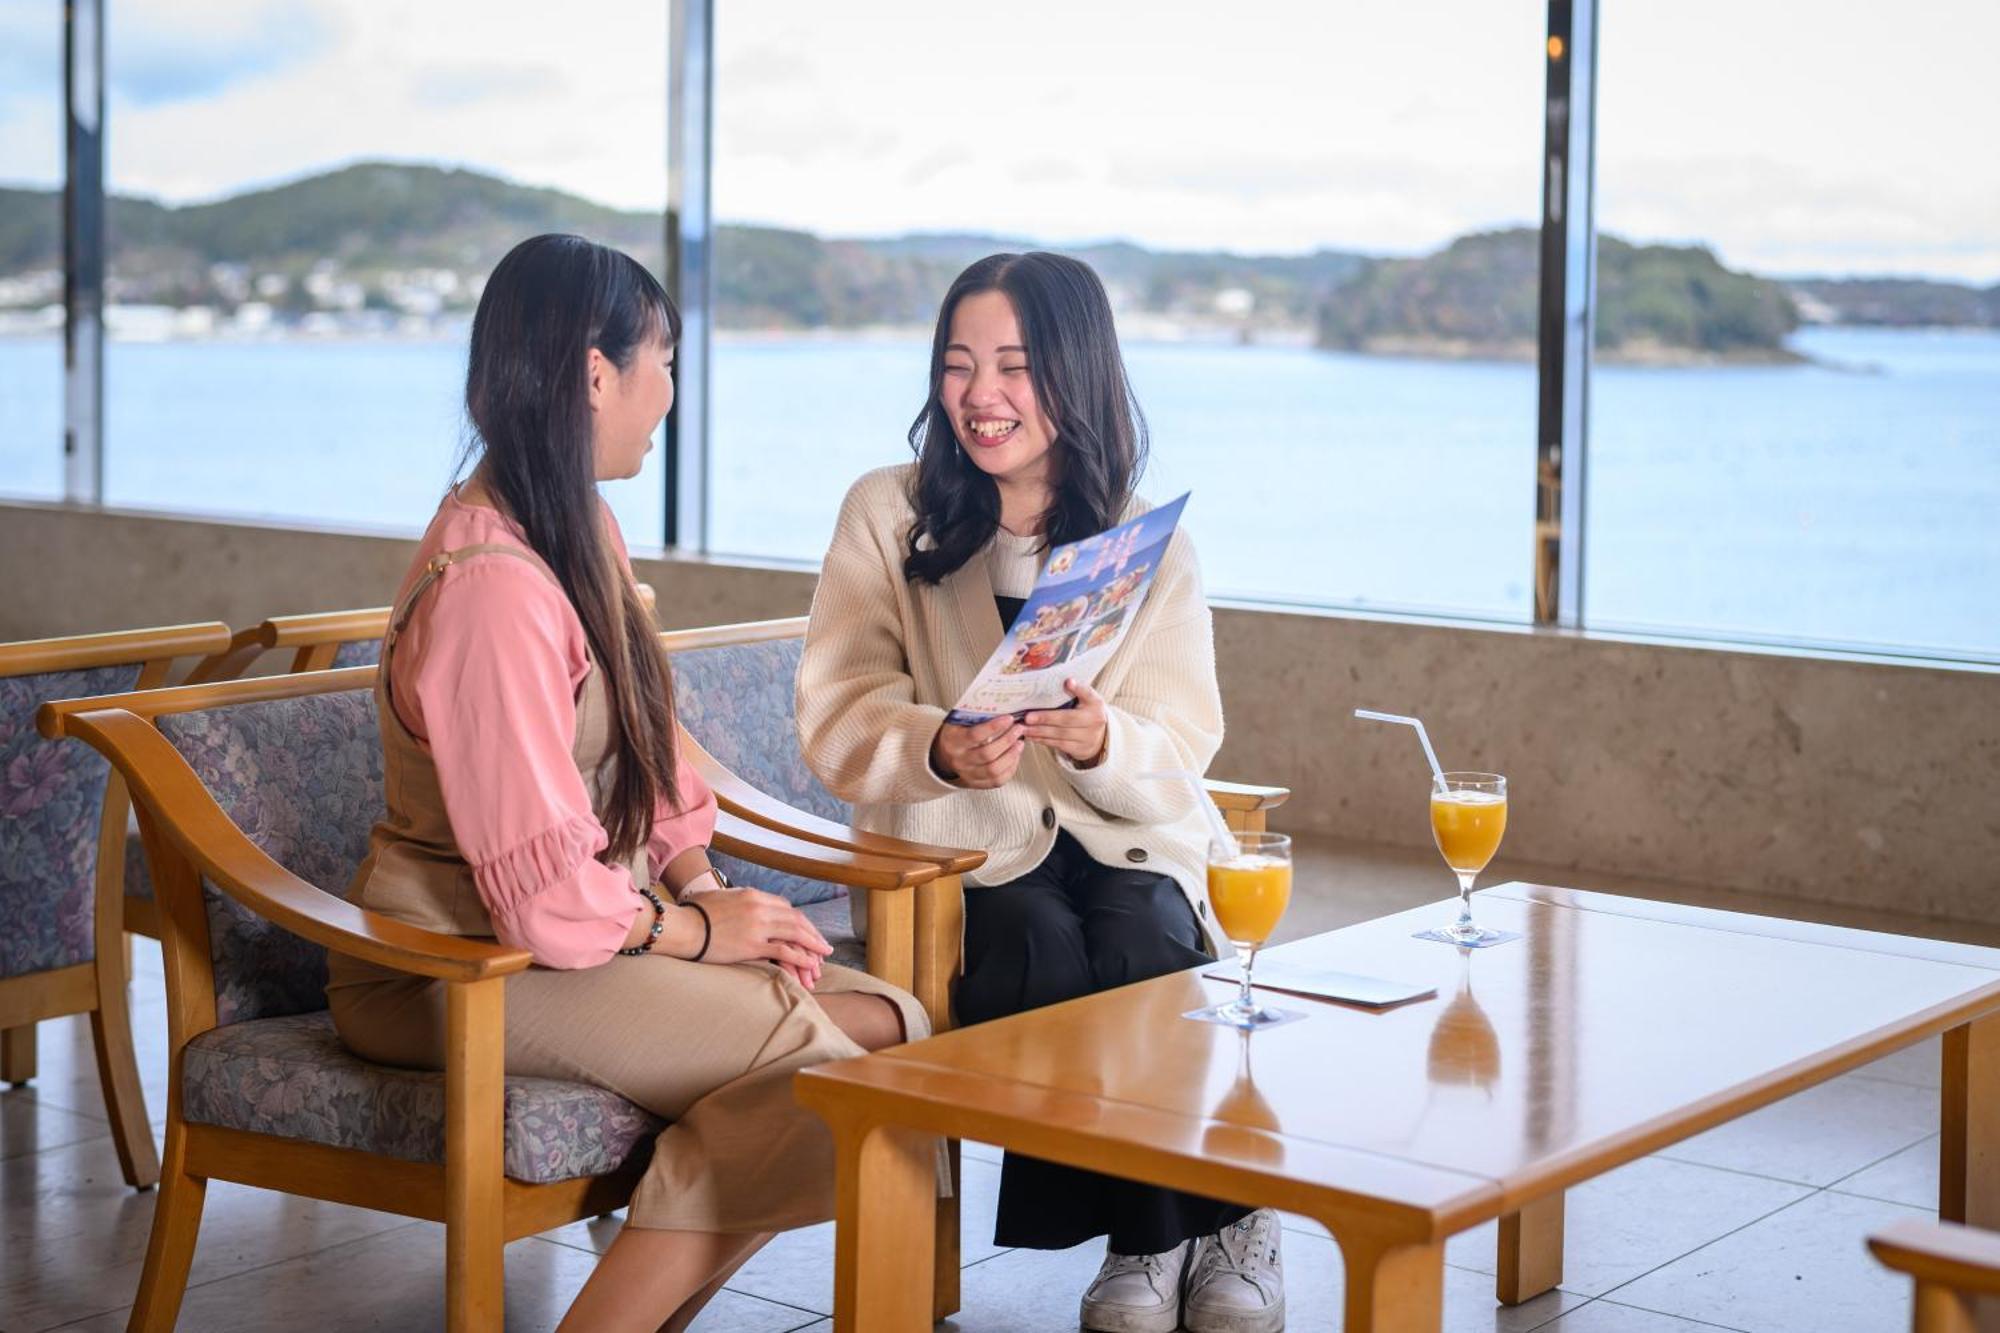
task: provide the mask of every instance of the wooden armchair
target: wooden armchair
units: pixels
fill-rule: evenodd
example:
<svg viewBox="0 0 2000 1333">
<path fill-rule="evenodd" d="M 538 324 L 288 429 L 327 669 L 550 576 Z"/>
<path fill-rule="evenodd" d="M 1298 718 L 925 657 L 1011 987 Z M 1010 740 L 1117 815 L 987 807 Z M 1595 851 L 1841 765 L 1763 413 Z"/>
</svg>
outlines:
<svg viewBox="0 0 2000 1333">
<path fill-rule="evenodd" d="M 2000 1260 L 2000 1233 L 1944 1222 L 1913 1219 L 1896 1222 L 1868 1238 L 1869 1250 L 1885 1265 L 1914 1279 L 1912 1333 L 1992 1333 L 2000 1327 Z"/>
<path fill-rule="evenodd" d="M 985 851 L 928 846 L 855 829 L 850 807 L 831 794 L 810 772 L 799 749 L 794 716 L 794 687 L 807 621 L 803 617 L 663 633 L 661 643 L 670 658 L 686 756 L 706 777 L 723 811 L 783 836 L 855 854 L 931 863 L 939 873 L 905 893 L 868 896 L 867 970 L 912 990 L 940 1033 L 951 1027 L 950 992 L 962 960 L 964 876 L 984 862 Z M 854 945 L 842 891 L 829 885 L 788 883 L 760 873 L 756 882 L 785 892 L 819 923 L 842 961 L 850 961 Z M 956 1193 L 939 1204 L 933 1318 L 944 1319 L 959 1308 L 959 1212 Z M 1264 830 L 1268 812 L 1290 797 L 1286 788 L 1209 781 L 1208 792 L 1235 831 Z M 959 1150 L 955 1140 L 949 1144 L 954 1180 L 958 1178 Z"/>
<path fill-rule="evenodd" d="M 158 1177 L 158 1165 L 136 1067 L 126 1002 L 127 959 L 122 944 L 121 885 L 128 829 L 126 785 L 101 759 L 76 747 L 54 746 L 34 732 L 35 709 L 50 699 L 150 688 L 163 681 L 176 658 L 213 652 L 228 638 L 226 626 L 210 623 L 0 645 L 0 1079 L 28 1082 L 36 1073 L 36 1026 L 41 1019 L 90 1013 L 100 1080 L 124 1178 L 135 1187 L 151 1186 Z"/>
<path fill-rule="evenodd" d="M 447 1227 L 447 1326 L 454 1331 L 500 1327 L 504 1243 L 623 1206 L 641 1171 L 659 1121 L 599 1087 L 504 1075 L 504 978 L 529 966 L 529 955 L 487 941 L 435 934 L 355 908 L 341 897 L 384 801 L 370 667 L 69 700 L 43 707 L 37 719 L 44 737 L 76 737 L 107 757 L 132 791 L 159 899 L 170 1021 L 170 1090 L 162 1187 L 130 1329 L 156 1331 L 174 1326 L 192 1259 L 208 1179 L 222 1179 L 438 1221 Z M 372 1066 L 348 1054 L 333 1031 L 322 993 L 328 949 L 448 984 L 446 1069 L 440 1074 Z M 725 813 L 718 822 L 716 848 L 749 862 L 895 899 L 938 877 L 934 862 L 895 859 L 794 839 Z M 913 942 L 886 949 L 887 955 L 914 956 Z M 545 1129 L 569 1121 L 584 1133 Z"/>
</svg>

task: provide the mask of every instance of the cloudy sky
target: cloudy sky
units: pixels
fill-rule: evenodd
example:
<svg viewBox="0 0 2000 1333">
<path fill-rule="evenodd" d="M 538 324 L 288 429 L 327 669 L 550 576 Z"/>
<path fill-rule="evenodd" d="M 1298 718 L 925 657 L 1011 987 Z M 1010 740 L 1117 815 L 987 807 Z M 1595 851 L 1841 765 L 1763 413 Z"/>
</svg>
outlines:
<svg viewBox="0 0 2000 1333">
<path fill-rule="evenodd" d="M 910 0 L 721 0 L 717 52 L 717 215 L 841 235 L 977 229 L 1060 243 L 1119 236 L 1157 245 L 1293 252 L 1322 246 L 1420 253 L 1472 228 L 1530 221 L 1540 184 L 1543 5 L 1535 0 L 1248 0 L 1222 25 L 1215 5 L 1184 0 L 1015 0 L 1003 7 L 942 6 Z M 1990 0 L 1913 0 L 1892 15 L 1874 0 L 1823 0 L 1806 11 L 1778 0 L 1602 0 L 1599 223 L 1623 236 L 1712 243 L 1730 263 L 1769 272 L 1898 272 L 2000 282 L 2000 97 L 1987 67 L 2000 42 L 2000 5 Z M 110 181 L 116 190 L 194 201 L 368 157 L 465 163 L 627 207 L 658 207 L 665 194 L 665 0 L 599 0 L 579 22 L 553 23 L 547 6 L 507 0 L 388 5 L 369 0 L 114 0 L 111 38 Z M 51 183 L 59 177 L 59 7 L 19 2 L 0 8 L 0 180 Z"/>
</svg>

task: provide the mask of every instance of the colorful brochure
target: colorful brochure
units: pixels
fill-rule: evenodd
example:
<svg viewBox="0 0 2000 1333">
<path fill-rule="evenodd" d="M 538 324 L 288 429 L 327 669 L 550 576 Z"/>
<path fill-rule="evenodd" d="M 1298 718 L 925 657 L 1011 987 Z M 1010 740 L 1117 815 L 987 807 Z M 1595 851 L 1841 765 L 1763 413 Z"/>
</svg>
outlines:
<svg viewBox="0 0 2000 1333">
<path fill-rule="evenodd" d="M 1092 684 L 1135 620 L 1157 573 L 1188 495 L 1182 497 L 1100 534 L 1053 549 L 1021 611 L 985 665 L 947 717 L 952 724 L 969 725 L 997 716 L 1073 705 L 1064 680 Z"/>
</svg>

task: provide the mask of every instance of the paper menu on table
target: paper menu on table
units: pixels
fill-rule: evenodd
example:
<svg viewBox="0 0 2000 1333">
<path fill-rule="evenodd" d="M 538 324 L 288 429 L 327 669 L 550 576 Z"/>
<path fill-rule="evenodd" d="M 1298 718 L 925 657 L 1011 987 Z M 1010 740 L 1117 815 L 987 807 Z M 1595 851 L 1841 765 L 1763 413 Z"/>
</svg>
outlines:
<svg viewBox="0 0 2000 1333">
<path fill-rule="evenodd" d="M 1188 496 L 1183 496 L 1097 535 L 1053 548 L 1017 618 L 947 717 L 954 724 L 971 724 L 996 716 L 1066 706 L 1073 701 L 1063 685 L 1068 678 L 1091 684 L 1125 637 L 1151 587 Z"/>
</svg>

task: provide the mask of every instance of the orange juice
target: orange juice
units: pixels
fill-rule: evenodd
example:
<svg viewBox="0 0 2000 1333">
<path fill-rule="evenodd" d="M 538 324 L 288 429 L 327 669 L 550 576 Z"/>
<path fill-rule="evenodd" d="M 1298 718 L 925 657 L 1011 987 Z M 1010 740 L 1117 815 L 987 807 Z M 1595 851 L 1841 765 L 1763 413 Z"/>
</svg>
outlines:
<svg viewBox="0 0 2000 1333">
<path fill-rule="evenodd" d="M 1288 904 L 1291 890 L 1292 868 L 1289 859 L 1247 853 L 1226 862 L 1210 862 L 1207 872 L 1208 893 L 1218 926 L 1230 942 L 1243 945 L 1262 944 L 1274 932 Z"/>
<path fill-rule="evenodd" d="M 1507 819 L 1507 797 L 1500 794 L 1476 791 L 1433 792 L 1430 799 L 1431 820 L 1437 845 L 1449 867 L 1460 874 L 1473 874 L 1482 871 L 1495 853 L 1504 833 Z"/>
</svg>

